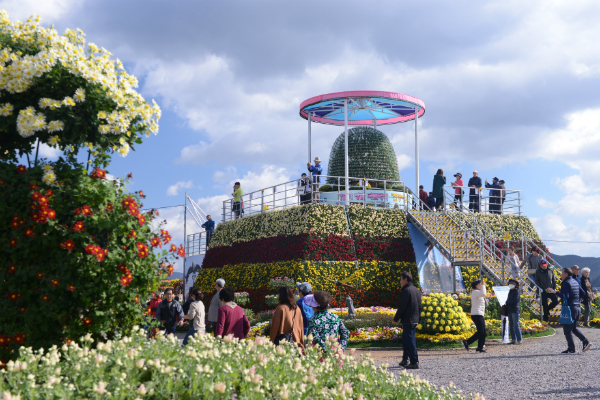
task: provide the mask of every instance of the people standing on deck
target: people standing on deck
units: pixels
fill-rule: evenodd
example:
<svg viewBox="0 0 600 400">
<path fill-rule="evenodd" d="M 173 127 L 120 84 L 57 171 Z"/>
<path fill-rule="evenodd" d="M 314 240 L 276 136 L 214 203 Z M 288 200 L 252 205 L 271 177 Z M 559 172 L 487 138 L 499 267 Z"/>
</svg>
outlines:
<svg viewBox="0 0 600 400">
<path fill-rule="evenodd" d="M 206 237 L 206 247 L 208 250 L 210 242 L 214 233 L 215 226 L 215 222 L 212 219 L 211 215 L 207 215 L 207 221 L 202 224 L 201 227 L 205 229 Z"/>
<path fill-rule="evenodd" d="M 444 174 L 442 169 L 438 169 L 435 176 L 434 175 L 432 193 L 436 200 L 436 209 L 441 211 L 444 207 L 444 186 L 446 183 L 446 177 L 442 174 Z"/>
<path fill-rule="evenodd" d="M 433 192 L 429 192 L 429 195 L 427 199 L 427 206 L 428 206 L 430 210 L 435 211 L 436 209 L 436 200 L 434 196 L 433 197 Z"/>
<path fill-rule="evenodd" d="M 242 191 L 240 182 L 235 182 L 233 189 L 235 191 L 231 194 L 234 198 L 233 207 L 233 211 L 235 216 L 235 220 L 239 218 L 241 213 L 242 213 L 242 203 L 243 189 Z"/>
<path fill-rule="evenodd" d="M 304 194 L 300 194 L 300 204 L 306 204 L 310 202 L 310 196 L 311 198 L 310 191 L 311 187 L 310 183 L 310 179 L 308 178 L 306 173 L 301 174 L 301 178 L 298 182 L 298 187 L 302 189 L 304 192 Z"/>
<path fill-rule="evenodd" d="M 428 195 L 426 191 L 425 192 L 424 187 L 425 186 L 421 185 L 419 187 L 419 197 L 422 203 L 422 205 L 418 208 L 424 210 L 425 210 L 425 207 L 422 206 L 428 204 Z"/>
<path fill-rule="evenodd" d="M 499 214 L 503 214 L 503 205 L 506 199 L 506 193 L 505 182 L 504 180 L 500 180 L 498 184 L 498 189 L 496 190 L 500 192 L 500 200 L 498 204 L 497 205 L 497 213 Z"/>
<path fill-rule="evenodd" d="M 469 209 L 475 212 L 480 212 L 479 195 L 479 190 L 482 186 L 482 182 L 480 177 L 478 177 L 478 171 L 473 171 L 473 177 L 469 179 L 468 184 L 470 189 L 469 200 Z"/>
<path fill-rule="evenodd" d="M 454 203 L 456 208 L 460 210 L 462 210 L 462 206 L 463 192 L 462 185 L 463 187 L 464 183 L 462 179 L 462 174 L 459 172 L 454 175 L 456 179 L 456 181 L 450 184 L 455 188 L 455 196 Z"/>
<path fill-rule="evenodd" d="M 493 178 L 493 183 L 490 185 L 486 179 L 485 183 L 485 187 L 491 189 L 489 192 L 489 214 L 496 214 L 498 210 L 499 197 L 498 194 L 499 192 L 497 191 L 499 179 L 496 177 Z"/>
<path fill-rule="evenodd" d="M 311 165 L 311 163 L 307 163 L 307 167 L 308 171 L 312 173 L 312 190 L 311 190 L 313 202 L 319 202 L 320 200 L 319 183 L 320 185 L 320 175 L 322 174 L 323 168 L 321 164 L 321 161 L 319 157 L 315 157 L 314 161 L 315 165 Z"/>
</svg>

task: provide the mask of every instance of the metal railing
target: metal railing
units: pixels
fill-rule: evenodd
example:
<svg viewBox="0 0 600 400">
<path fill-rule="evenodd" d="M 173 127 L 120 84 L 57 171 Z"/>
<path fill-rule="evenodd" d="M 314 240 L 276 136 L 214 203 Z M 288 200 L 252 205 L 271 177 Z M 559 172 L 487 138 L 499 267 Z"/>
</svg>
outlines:
<svg viewBox="0 0 600 400">
<path fill-rule="evenodd" d="M 491 214 L 514 215 L 522 215 L 521 191 L 512 189 L 483 188 L 480 190 L 476 189 L 476 194 L 471 196 L 470 191 L 472 188 L 465 186 L 458 186 L 444 185 L 444 199 L 445 209 L 453 211 L 477 210 L 479 212 Z M 485 195 L 485 190 L 493 190 L 502 192 L 500 196 L 495 196 Z M 463 191 L 461 195 L 457 195 L 455 190 L 459 188 Z"/>
<path fill-rule="evenodd" d="M 314 182 L 317 176 L 310 177 L 306 180 L 298 179 L 285 182 L 245 194 L 239 198 L 232 198 L 224 201 L 222 207 L 222 221 L 227 221 L 246 216 L 283 209 L 288 207 L 314 203 L 336 205 L 357 204 L 377 208 L 399 208 L 405 210 L 413 206 L 410 202 L 409 190 L 402 181 L 396 181 L 320 175 L 320 182 Z M 345 184 L 346 178 L 350 182 L 347 200 Z"/>
<path fill-rule="evenodd" d="M 185 245 L 185 251 L 186 257 L 188 257 L 203 254 L 207 251 L 207 241 L 206 232 L 196 233 L 187 235 Z"/>
</svg>

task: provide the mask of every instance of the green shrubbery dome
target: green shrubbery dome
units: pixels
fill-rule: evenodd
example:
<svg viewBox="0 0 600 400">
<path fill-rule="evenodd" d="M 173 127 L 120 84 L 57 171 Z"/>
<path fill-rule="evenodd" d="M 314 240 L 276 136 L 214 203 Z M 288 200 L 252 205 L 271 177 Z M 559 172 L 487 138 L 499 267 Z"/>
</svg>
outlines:
<svg viewBox="0 0 600 400">
<path fill-rule="evenodd" d="M 400 180 L 396 156 L 393 146 L 387 136 L 382 132 L 370 127 L 357 127 L 349 130 L 348 139 L 349 165 L 349 176 L 353 177 L 362 178 L 397 181 Z M 344 132 L 335 141 L 332 147 L 329 160 L 328 175 L 333 176 L 345 176 Z M 330 178 L 327 183 L 333 183 Z"/>
</svg>

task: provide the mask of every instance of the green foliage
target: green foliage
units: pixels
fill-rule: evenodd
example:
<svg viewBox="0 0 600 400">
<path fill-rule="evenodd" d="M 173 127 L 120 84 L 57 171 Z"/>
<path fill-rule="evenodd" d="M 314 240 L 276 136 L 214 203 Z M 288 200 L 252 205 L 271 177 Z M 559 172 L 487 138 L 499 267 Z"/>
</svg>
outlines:
<svg viewBox="0 0 600 400">
<path fill-rule="evenodd" d="M 478 218 L 488 226 L 494 233 L 498 234 L 500 239 L 502 238 L 502 233 L 507 232 L 520 230 L 532 240 L 537 241 L 541 241 L 541 240 L 533 224 L 529 218 L 525 216 L 502 215 L 488 214 L 479 214 Z"/>
<path fill-rule="evenodd" d="M 361 205 L 351 205 L 348 212 L 352 225 L 352 231 L 354 235 L 369 236 L 389 236 L 395 238 L 410 238 L 405 215 L 403 211 L 392 209 L 377 209 L 365 207 Z"/>
<path fill-rule="evenodd" d="M 0 347 L 0 359 L 12 358 L 17 347 L 22 344 L 36 348 L 59 344 L 91 332 L 96 339 L 101 336 L 113 337 L 120 332 L 128 332 L 143 316 L 140 300 L 144 301 L 152 288 L 158 285 L 160 274 L 166 268 L 152 250 L 151 239 L 162 245 L 161 239 L 151 230 L 152 212 L 141 215 L 138 208 L 140 194 L 126 194 L 124 188 L 125 181 L 109 181 L 87 175 L 85 169 L 61 160 L 51 164 L 59 183 L 51 186 L 41 183 L 43 168 L 38 166 L 19 174 L 16 164 L 0 163 L 0 245 L 3 255 L 0 259 L 0 338 L 11 343 Z M 167 257 L 166 249 L 161 256 Z"/>
<path fill-rule="evenodd" d="M 358 127 L 348 130 L 349 176 L 359 178 L 399 181 L 400 177 L 395 152 L 393 146 L 385 134 L 373 128 L 367 127 Z M 332 147 L 329 162 L 328 176 L 346 176 L 345 171 L 345 138 L 343 132 L 335 141 Z M 338 181 L 329 177 L 327 183 L 332 184 Z"/>
</svg>

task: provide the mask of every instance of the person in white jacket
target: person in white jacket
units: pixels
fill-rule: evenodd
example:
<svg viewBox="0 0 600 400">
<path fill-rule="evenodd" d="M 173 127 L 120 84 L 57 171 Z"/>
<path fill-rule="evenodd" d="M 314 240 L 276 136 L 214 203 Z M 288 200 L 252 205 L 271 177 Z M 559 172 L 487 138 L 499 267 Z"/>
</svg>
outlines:
<svg viewBox="0 0 600 400">
<path fill-rule="evenodd" d="M 191 304 L 187 315 L 191 325 L 183 341 L 183 346 L 187 345 L 189 337 L 195 335 L 196 333 L 205 334 L 205 307 L 202 301 L 203 297 L 204 297 L 200 289 L 196 288 L 192 290 L 191 296 L 194 300 Z"/>
<path fill-rule="evenodd" d="M 471 307 L 471 318 L 477 329 L 477 332 L 475 333 L 467 340 L 462 341 L 463 345 L 468 352 L 469 350 L 469 345 L 477 340 L 478 344 L 476 352 L 481 353 L 487 353 L 484 348 L 486 335 L 485 321 L 484 317 L 486 304 L 486 289 L 485 282 L 481 280 L 476 280 L 472 282 Z"/>
</svg>

